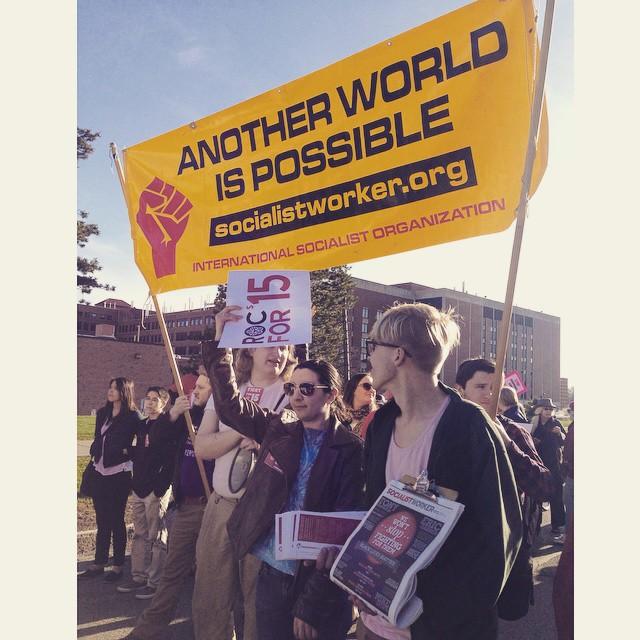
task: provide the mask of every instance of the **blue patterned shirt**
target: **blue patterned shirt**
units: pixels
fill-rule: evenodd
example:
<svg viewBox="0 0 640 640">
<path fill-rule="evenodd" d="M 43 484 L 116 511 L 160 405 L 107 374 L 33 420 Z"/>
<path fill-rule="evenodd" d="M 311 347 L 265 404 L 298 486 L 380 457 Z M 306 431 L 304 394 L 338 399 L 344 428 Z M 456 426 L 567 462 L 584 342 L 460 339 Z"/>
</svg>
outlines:
<svg viewBox="0 0 640 640">
<path fill-rule="evenodd" d="M 295 511 L 303 508 L 311 471 L 316 460 L 325 435 L 325 431 L 305 428 L 303 446 L 301 451 L 300 462 L 297 476 L 289 495 L 288 500 L 282 512 Z M 292 575 L 295 574 L 297 561 L 293 560 L 280 561 L 275 559 L 274 545 L 275 541 L 275 522 L 270 531 L 252 547 L 251 553 L 279 571 Z"/>
</svg>

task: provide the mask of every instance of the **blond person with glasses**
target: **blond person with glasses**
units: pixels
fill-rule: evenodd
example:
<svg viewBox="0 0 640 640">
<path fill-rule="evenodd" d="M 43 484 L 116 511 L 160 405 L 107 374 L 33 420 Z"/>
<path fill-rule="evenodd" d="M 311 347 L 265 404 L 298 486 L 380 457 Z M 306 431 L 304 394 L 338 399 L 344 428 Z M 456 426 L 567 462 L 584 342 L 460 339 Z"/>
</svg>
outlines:
<svg viewBox="0 0 640 640">
<path fill-rule="evenodd" d="M 400 304 L 387 310 L 372 328 L 368 345 L 371 374 L 376 387 L 392 393 L 394 397 L 376 412 L 365 439 L 365 507 L 371 507 L 390 480 L 400 480 L 405 474 L 417 477 L 423 470 L 444 495 L 460 501 L 466 508 L 432 564 L 417 573 L 416 595 L 423 601 L 424 611 L 409 629 L 398 628 L 370 612 L 362 610 L 357 629 L 357 640 L 495 640 L 497 636 L 496 602 L 519 548 L 522 525 L 518 494 L 504 444 L 486 413 L 476 405 L 466 401 L 438 379 L 446 358 L 459 341 L 459 329 L 452 312 L 438 310 L 428 304 Z M 335 553 L 328 553 L 317 564 L 330 567 Z"/>
<path fill-rule="evenodd" d="M 283 387 L 291 409 L 278 415 L 239 395 L 230 351 L 219 348 L 217 343 L 225 323 L 239 319 L 238 306 L 228 306 L 216 316 L 216 341 L 203 342 L 203 359 L 211 380 L 215 405 L 221 420 L 233 426 L 240 433 L 261 443 L 260 454 L 243 496 L 230 517 L 226 528 L 238 559 L 250 554 L 262 560 L 256 592 L 257 633 L 260 640 L 344 640 L 351 623 L 351 606 L 345 594 L 329 580 L 328 572 L 296 561 L 276 561 L 274 549 L 274 518 L 277 513 L 301 509 L 312 511 L 352 510 L 361 504 L 363 489 L 363 442 L 340 421 L 340 376 L 332 365 L 322 360 L 308 360 L 299 364 Z"/>
</svg>

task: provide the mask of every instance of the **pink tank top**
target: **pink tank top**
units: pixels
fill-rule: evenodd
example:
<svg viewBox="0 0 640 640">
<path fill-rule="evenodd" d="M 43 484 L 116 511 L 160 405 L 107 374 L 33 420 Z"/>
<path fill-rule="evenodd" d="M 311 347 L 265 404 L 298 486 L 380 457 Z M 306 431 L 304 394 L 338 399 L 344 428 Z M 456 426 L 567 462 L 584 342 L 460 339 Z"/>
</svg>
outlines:
<svg viewBox="0 0 640 640">
<path fill-rule="evenodd" d="M 393 480 L 400 480 L 402 476 L 407 474 L 416 477 L 427 467 L 434 433 L 439 422 L 450 401 L 447 395 L 438 411 L 426 425 L 423 431 L 412 445 L 402 448 L 397 445 L 395 439 L 395 427 L 389 446 L 385 471 L 386 482 Z M 379 615 L 372 615 L 362 612 L 361 617 L 366 627 L 376 634 L 388 640 L 411 640 L 411 634 L 410 629 L 401 629 L 392 625 Z"/>
</svg>

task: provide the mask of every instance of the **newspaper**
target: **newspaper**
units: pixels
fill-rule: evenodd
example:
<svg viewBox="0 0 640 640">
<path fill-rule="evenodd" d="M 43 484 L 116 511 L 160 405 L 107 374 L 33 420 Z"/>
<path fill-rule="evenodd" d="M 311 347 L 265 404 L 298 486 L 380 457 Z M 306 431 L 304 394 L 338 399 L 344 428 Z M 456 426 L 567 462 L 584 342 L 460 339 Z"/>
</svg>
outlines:
<svg viewBox="0 0 640 640">
<path fill-rule="evenodd" d="M 415 594 L 417 580 L 416 573 L 430 564 L 449 535 L 464 509 L 462 504 L 442 497 L 432 498 L 411 491 L 401 482 L 391 481 L 366 515 L 364 519 L 352 533 L 336 559 L 330 574 L 332 581 L 364 602 L 366 606 L 399 628 L 406 628 L 418 618 L 423 609 L 422 602 Z"/>
<path fill-rule="evenodd" d="M 323 513 L 303 511 L 293 511 L 275 515 L 275 560 L 312 560 L 316 559 L 320 550 L 328 546 L 336 546 L 341 547 L 366 514 L 366 511 L 350 512 L 335 512 Z"/>
</svg>

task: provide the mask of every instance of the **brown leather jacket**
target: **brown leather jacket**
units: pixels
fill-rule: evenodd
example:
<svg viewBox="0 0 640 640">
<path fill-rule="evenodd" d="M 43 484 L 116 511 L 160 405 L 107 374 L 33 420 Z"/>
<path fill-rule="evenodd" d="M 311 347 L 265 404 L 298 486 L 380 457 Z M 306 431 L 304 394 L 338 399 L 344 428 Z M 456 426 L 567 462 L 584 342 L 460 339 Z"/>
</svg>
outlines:
<svg viewBox="0 0 640 640">
<path fill-rule="evenodd" d="M 216 411 L 222 421 L 244 435 L 261 443 L 259 458 L 248 481 L 245 493 L 235 508 L 227 524 L 229 538 L 238 558 L 242 558 L 274 525 L 274 516 L 284 508 L 297 475 L 303 442 L 303 425 L 290 410 L 281 415 L 273 413 L 240 396 L 231 365 L 231 350 L 218 348 L 217 341 L 202 342 L 203 362 L 209 374 Z M 363 506 L 363 442 L 345 426 L 332 416 L 330 425 L 311 473 L 305 498 L 304 510 L 321 512 L 329 511 L 352 510 Z M 332 613 L 332 603 L 344 598 L 344 593 L 329 581 L 328 576 L 300 564 L 293 588 L 298 595 L 293 614 L 315 627 L 321 626 Z"/>
</svg>

